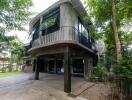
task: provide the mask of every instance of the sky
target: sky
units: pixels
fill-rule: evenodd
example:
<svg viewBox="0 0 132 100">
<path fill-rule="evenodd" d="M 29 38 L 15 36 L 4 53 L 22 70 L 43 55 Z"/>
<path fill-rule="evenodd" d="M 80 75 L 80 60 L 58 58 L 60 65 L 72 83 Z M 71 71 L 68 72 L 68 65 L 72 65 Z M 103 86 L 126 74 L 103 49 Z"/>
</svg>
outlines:
<svg viewBox="0 0 132 100">
<path fill-rule="evenodd" d="M 32 0 L 34 5 L 33 7 L 33 11 L 37 13 L 36 14 L 32 16 L 34 17 L 35 15 L 41 12 L 47 8 L 54 3 L 60 0 Z M 28 33 L 29 25 L 28 24 L 24 26 L 27 31 L 28 32 L 22 31 L 15 31 L 15 30 L 10 32 L 9 35 L 13 35 L 18 36 L 19 39 L 25 44 L 29 42 L 29 38 L 28 40 L 29 36 Z M 82 1 L 84 0 L 80 0 Z"/>
</svg>

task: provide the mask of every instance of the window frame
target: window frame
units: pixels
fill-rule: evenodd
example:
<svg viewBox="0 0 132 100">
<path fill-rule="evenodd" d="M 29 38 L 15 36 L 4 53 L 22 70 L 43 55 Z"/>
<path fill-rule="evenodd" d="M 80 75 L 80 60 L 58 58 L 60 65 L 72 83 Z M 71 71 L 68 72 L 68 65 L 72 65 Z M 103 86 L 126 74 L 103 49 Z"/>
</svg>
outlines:
<svg viewBox="0 0 132 100">
<path fill-rule="evenodd" d="M 81 43 L 89 47 L 90 47 L 91 43 L 90 41 L 91 39 L 89 31 L 84 24 L 80 17 L 78 17 L 78 34 L 80 43 Z M 87 35 L 88 36 L 86 36 L 82 34 L 83 32 L 82 28 L 83 26 L 86 31 Z M 86 38 L 86 41 L 83 40 Z M 81 29 L 81 31 L 79 30 Z M 80 27 L 81 25 L 81 28 Z"/>
<path fill-rule="evenodd" d="M 83 33 L 83 27 L 86 32 L 87 34 L 87 37 L 85 38 L 89 39 L 90 38 L 89 33 L 89 31 L 85 26 L 81 19 L 78 17 L 78 35 L 79 33 Z M 80 30 L 80 26 L 79 25 L 81 25 L 81 32 Z M 81 34 L 81 35 L 82 35 L 83 34 Z"/>
<path fill-rule="evenodd" d="M 60 7 L 57 7 L 57 8 L 51 11 L 47 14 L 43 16 L 43 20 L 41 24 L 41 26 L 44 22 L 45 21 L 55 16 L 56 15 L 57 15 L 56 20 L 54 24 L 55 25 L 50 26 L 45 29 L 42 28 L 41 31 L 42 29 L 42 35 L 44 35 L 52 33 L 60 29 Z"/>
<path fill-rule="evenodd" d="M 32 33 L 33 31 L 32 35 L 33 33 L 32 40 L 33 41 L 38 38 L 39 38 L 39 32 L 40 22 L 40 18 L 33 26 Z"/>
</svg>

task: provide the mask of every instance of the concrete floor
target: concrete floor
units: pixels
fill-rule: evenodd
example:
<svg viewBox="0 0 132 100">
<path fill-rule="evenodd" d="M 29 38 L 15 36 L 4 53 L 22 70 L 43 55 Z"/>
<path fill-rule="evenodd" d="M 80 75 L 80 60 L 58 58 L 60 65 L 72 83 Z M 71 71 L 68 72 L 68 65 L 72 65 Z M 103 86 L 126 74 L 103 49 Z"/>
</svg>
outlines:
<svg viewBox="0 0 132 100">
<path fill-rule="evenodd" d="M 32 80 L 33 78 L 33 74 L 23 74 L 15 77 L 1 78 L 0 81 L 0 99 L 3 100 L 85 100 L 85 99 L 81 97 L 73 98 L 70 97 L 65 93 L 63 91 L 64 86 L 63 75 L 45 74 L 40 74 L 40 80 L 36 81 L 37 80 Z M 72 77 L 72 91 L 76 90 L 79 86 L 85 83 L 84 78 Z"/>
<path fill-rule="evenodd" d="M 14 77 L 0 78 L 0 100 L 113 100 L 108 98 L 111 93 L 110 86 L 109 84 L 97 83 L 86 82 L 83 78 L 76 77 L 72 77 L 72 92 L 74 92 L 78 91 L 78 89 L 84 88 L 86 85 L 87 83 L 89 87 L 92 84 L 96 84 L 85 91 L 81 93 L 78 97 L 74 98 L 67 96 L 67 93 L 63 92 L 64 84 L 63 75 L 59 75 L 42 73 L 40 75 L 40 80 L 33 80 L 33 74 L 24 74 L 18 75 Z"/>
</svg>

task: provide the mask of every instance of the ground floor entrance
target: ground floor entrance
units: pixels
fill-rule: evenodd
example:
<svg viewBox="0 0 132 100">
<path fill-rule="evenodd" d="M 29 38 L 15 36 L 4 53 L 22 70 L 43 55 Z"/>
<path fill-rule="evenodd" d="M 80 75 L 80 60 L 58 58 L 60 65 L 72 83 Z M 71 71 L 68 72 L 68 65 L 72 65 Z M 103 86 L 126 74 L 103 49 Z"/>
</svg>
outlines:
<svg viewBox="0 0 132 100">
<path fill-rule="evenodd" d="M 63 60 L 59 60 L 55 59 L 56 60 L 48 60 L 47 63 L 48 63 L 47 66 L 44 67 L 47 67 L 47 72 L 50 73 L 59 74 L 64 73 L 63 68 Z"/>
<path fill-rule="evenodd" d="M 72 59 L 72 70 L 73 68 L 72 73 L 75 75 L 82 75 L 83 77 L 84 73 L 84 60 L 82 59 Z"/>
<path fill-rule="evenodd" d="M 39 62 L 40 68 L 40 72 L 55 74 L 64 74 L 64 65 L 63 67 L 64 63 L 64 59 L 57 59 L 51 58 L 43 59 L 42 56 Z M 71 61 L 71 74 L 73 75 L 80 76 L 84 76 L 84 60 L 80 58 L 79 59 L 75 58 L 74 57 Z"/>
</svg>

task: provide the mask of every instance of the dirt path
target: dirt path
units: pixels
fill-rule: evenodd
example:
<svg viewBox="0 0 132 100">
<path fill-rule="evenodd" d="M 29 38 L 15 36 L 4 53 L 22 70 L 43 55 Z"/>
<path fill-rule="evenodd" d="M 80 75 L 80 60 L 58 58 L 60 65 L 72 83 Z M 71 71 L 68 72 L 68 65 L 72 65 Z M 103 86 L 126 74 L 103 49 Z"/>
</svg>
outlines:
<svg viewBox="0 0 132 100">
<path fill-rule="evenodd" d="M 106 83 L 107 84 L 98 83 L 96 84 L 92 87 L 88 89 L 79 96 L 84 97 L 88 99 L 89 100 L 112 100 L 108 98 L 110 97 L 109 96 L 111 93 L 111 89 L 110 84 Z"/>
</svg>

